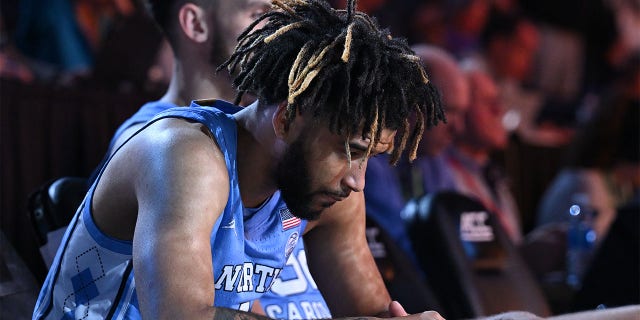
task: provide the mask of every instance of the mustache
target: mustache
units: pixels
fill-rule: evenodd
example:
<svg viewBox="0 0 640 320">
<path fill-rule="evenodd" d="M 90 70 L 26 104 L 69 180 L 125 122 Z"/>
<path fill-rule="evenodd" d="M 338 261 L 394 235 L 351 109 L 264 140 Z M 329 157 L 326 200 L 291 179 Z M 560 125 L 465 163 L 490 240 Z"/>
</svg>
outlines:
<svg viewBox="0 0 640 320">
<path fill-rule="evenodd" d="M 341 189 L 343 190 L 336 191 L 326 190 L 318 192 L 321 194 L 324 194 L 332 197 L 339 198 L 345 198 L 349 196 L 351 192 L 351 190 L 345 189 Z"/>
</svg>

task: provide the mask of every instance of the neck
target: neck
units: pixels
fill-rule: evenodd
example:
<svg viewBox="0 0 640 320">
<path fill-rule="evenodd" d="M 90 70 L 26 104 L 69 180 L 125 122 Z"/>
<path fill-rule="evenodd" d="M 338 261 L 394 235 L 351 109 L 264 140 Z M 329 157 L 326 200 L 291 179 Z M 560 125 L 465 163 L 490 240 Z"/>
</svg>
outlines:
<svg viewBox="0 0 640 320">
<path fill-rule="evenodd" d="M 235 114 L 238 127 L 238 142 L 237 161 L 240 190 L 243 203 L 247 207 L 257 207 L 278 189 L 274 178 L 274 172 L 278 157 L 279 149 L 282 149 L 282 142 L 277 139 L 274 133 L 272 122 L 274 107 L 258 107 L 257 102 Z"/>
<path fill-rule="evenodd" d="M 213 63 L 197 64 L 192 64 L 183 62 L 176 58 L 173 68 L 173 74 L 167 92 L 160 100 L 182 106 L 189 105 L 190 101 L 194 100 L 215 98 L 232 102 L 235 97 L 235 91 L 231 84 L 231 79 L 226 71 L 215 72 L 215 67 Z"/>
</svg>

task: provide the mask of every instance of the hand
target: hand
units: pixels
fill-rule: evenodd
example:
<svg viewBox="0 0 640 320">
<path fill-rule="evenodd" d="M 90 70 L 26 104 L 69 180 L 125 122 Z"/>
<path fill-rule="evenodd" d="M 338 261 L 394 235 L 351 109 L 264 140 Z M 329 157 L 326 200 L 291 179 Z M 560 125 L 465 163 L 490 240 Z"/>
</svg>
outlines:
<svg viewBox="0 0 640 320">
<path fill-rule="evenodd" d="M 389 305 L 388 312 L 389 316 L 394 318 L 397 317 L 409 317 L 413 319 L 420 320 L 445 320 L 438 312 L 434 311 L 426 311 L 422 313 L 418 314 L 410 315 L 406 312 L 400 303 L 396 301 L 392 301 Z"/>
<path fill-rule="evenodd" d="M 408 314 L 400 303 L 396 301 L 392 301 L 389 305 L 388 312 L 390 317 L 399 317 L 408 316 Z"/>
</svg>

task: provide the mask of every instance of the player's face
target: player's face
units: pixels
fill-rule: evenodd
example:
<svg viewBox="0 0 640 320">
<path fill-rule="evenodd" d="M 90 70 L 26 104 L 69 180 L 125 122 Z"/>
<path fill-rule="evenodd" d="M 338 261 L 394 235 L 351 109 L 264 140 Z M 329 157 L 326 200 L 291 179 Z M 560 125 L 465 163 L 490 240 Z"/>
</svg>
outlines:
<svg viewBox="0 0 640 320">
<path fill-rule="evenodd" d="M 317 218 L 323 210 L 344 199 L 353 191 L 362 191 L 365 183 L 364 179 L 367 162 L 366 151 L 369 144 L 369 139 L 363 139 L 359 136 L 346 139 L 340 135 L 332 134 L 327 128 L 316 126 L 306 126 L 301 133 L 289 146 L 276 170 L 276 180 L 282 196 L 292 213 L 301 218 L 312 220 Z M 389 130 L 383 130 L 380 142 L 373 148 L 370 156 L 386 151 L 391 147 L 395 131 Z M 350 164 L 346 153 L 345 141 L 349 144 L 351 156 Z"/>
<path fill-rule="evenodd" d="M 238 36 L 253 22 L 263 14 L 270 10 L 272 3 L 268 0 L 218 0 L 217 4 L 210 12 L 213 28 L 214 37 L 213 38 L 212 61 L 215 63 L 220 63 L 225 60 L 232 54 L 237 42 Z M 261 27 L 261 24 L 256 27 Z"/>
</svg>

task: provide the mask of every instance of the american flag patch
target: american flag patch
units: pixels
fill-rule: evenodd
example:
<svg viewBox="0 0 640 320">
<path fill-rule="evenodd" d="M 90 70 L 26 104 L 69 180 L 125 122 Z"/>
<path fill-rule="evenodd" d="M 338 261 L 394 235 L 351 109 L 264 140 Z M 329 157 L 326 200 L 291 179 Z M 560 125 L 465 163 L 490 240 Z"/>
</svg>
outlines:
<svg viewBox="0 0 640 320">
<path fill-rule="evenodd" d="M 287 208 L 283 208 L 279 210 L 279 212 L 282 224 L 283 230 L 288 230 L 301 224 L 301 219 L 293 215 L 289 209 Z"/>
</svg>

